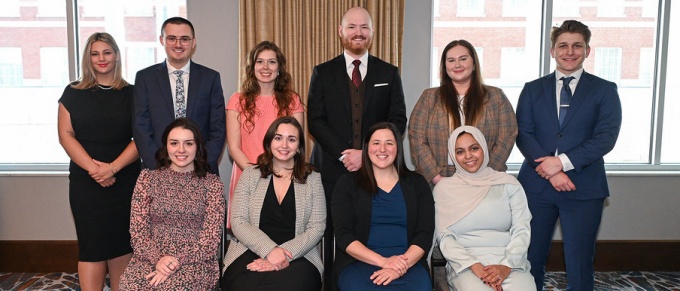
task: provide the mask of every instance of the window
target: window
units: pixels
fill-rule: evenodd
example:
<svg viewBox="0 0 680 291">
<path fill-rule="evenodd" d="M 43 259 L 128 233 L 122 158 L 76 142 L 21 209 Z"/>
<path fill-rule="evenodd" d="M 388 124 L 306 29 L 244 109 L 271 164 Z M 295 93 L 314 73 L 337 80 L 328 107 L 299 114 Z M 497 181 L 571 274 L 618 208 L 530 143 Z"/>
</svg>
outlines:
<svg viewBox="0 0 680 291">
<path fill-rule="evenodd" d="M 459 0 L 457 8 L 458 8 L 457 12 L 457 16 L 462 17 L 484 17 L 485 1 L 483 0 Z"/>
<path fill-rule="evenodd" d="M 484 66 L 482 72 L 485 83 L 502 88 L 514 107 L 524 83 L 555 71 L 555 63 L 540 37 L 549 37 L 550 26 L 557 25 L 568 19 L 576 19 L 588 25 L 592 31 L 591 52 L 584 64 L 585 71 L 616 83 L 622 104 L 623 116 L 622 128 L 615 148 L 605 157 L 608 167 L 631 169 L 649 165 L 666 169 L 669 163 L 680 163 L 680 133 L 674 128 L 680 128 L 680 115 L 672 113 L 680 107 L 680 83 L 665 76 L 673 69 L 670 64 L 680 63 L 675 51 L 680 50 L 680 21 L 672 17 L 667 35 L 661 35 L 661 40 L 656 39 L 659 22 L 657 18 L 661 4 L 671 7 L 666 1 L 645 0 L 641 1 L 581 1 L 573 0 L 521 1 L 506 0 L 502 1 L 486 1 L 486 12 L 483 19 L 467 21 L 441 11 L 441 16 L 433 19 L 433 46 L 441 53 L 444 46 L 452 39 L 468 39 L 478 48 L 484 48 Z M 440 7 L 454 7 L 469 6 L 473 1 L 439 0 Z M 508 162 L 512 164 L 521 163 L 523 158 L 516 148 L 511 155 Z M 657 46 L 663 40 L 668 42 L 667 57 L 658 54 L 662 51 Z M 523 16 L 506 17 L 513 9 L 525 9 Z M 551 15 L 544 15 L 540 3 L 550 8 Z M 663 9 L 665 19 L 674 14 L 668 9 Z M 438 76 L 434 73 L 432 86 L 438 86 Z M 433 65 L 438 65 L 438 55 Z M 550 63 L 542 66 L 542 60 Z"/>
<path fill-rule="evenodd" d="M 526 16 L 527 0 L 503 0 L 503 16 L 506 17 L 522 17 Z"/>
<path fill-rule="evenodd" d="M 600 77 L 615 83 L 620 83 L 621 75 L 621 48 L 595 48 L 595 74 Z"/>
<path fill-rule="evenodd" d="M 186 16 L 186 0 L 163 1 L 156 6 L 157 1 L 144 0 L 148 5 L 141 7 L 137 6 L 138 1 L 124 1 L 118 5 L 111 6 L 108 2 L 89 0 L 76 1 L 79 5 L 75 14 L 78 20 L 66 17 L 67 5 L 72 5 L 75 1 L 34 0 L 30 1 L 11 1 L 8 9 L 20 8 L 22 12 L 30 11 L 34 13 L 18 13 L 15 19 L 0 18 L 3 32 L 14 37 L 0 37 L 0 130 L 11 140 L 22 140 L 15 143 L 5 143 L 0 154 L 0 169 L 27 168 L 22 165 L 41 164 L 50 169 L 62 169 L 69 159 L 58 141 L 56 125 L 57 121 L 57 105 L 65 87 L 79 74 L 82 51 L 88 37 L 95 32 L 108 32 L 114 36 L 121 50 L 124 77 L 132 84 L 137 70 L 161 61 L 165 57 L 165 53 L 157 54 L 156 50 L 161 47 L 158 41 L 161 24 L 167 17 L 177 15 Z M 72 23 L 76 29 L 73 38 L 78 40 L 80 47 L 70 42 L 66 23 Z M 128 17 L 124 13 L 129 6 L 135 17 Z M 52 167 L 48 164 L 57 164 L 62 166 Z M 68 51 L 77 51 L 72 56 Z M 3 10 L 7 7 L 3 1 Z M 6 10 L 0 17 L 6 16 Z"/>
<path fill-rule="evenodd" d="M 598 0 L 597 5 L 597 17 L 625 17 L 625 0 Z"/>
<path fill-rule="evenodd" d="M 23 78 L 23 69 L 21 61 L 21 48 L 15 47 L 0 47 L 0 86 L 4 87 L 7 86 L 21 86 Z"/>
<path fill-rule="evenodd" d="M 680 64 L 680 59 L 677 52 L 680 50 L 680 10 L 678 9 L 670 12 L 670 26 L 668 32 L 668 41 L 667 60 L 661 62 L 662 73 L 665 75 L 665 89 L 663 92 L 664 107 L 663 118 L 663 125 L 660 163 L 680 163 L 680 130 L 680 114 L 677 113 L 680 106 L 680 82 L 676 79 L 677 73 L 676 71 L 677 67 L 670 64 Z"/>
</svg>

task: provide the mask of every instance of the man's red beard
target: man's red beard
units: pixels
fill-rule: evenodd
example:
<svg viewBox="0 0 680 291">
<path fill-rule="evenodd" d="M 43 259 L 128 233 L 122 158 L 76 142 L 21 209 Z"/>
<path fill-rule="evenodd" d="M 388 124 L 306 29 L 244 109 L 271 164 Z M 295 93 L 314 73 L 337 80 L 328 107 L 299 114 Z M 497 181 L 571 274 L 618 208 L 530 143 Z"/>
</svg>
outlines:
<svg viewBox="0 0 680 291">
<path fill-rule="evenodd" d="M 369 49 L 372 44 L 372 39 L 368 38 L 368 40 L 365 44 L 365 45 L 358 44 L 358 45 L 353 44 L 351 39 L 346 37 L 342 37 L 342 42 L 343 48 L 355 55 L 362 55 Z"/>
</svg>

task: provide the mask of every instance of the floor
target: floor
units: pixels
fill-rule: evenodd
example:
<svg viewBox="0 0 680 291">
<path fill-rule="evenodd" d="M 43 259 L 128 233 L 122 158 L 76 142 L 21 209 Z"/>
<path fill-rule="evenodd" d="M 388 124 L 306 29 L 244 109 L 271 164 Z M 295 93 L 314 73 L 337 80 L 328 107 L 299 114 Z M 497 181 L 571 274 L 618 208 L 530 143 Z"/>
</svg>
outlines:
<svg viewBox="0 0 680 291">
<path fill-rule="evenodd" d="M 600 272 L 596 273 L 596 277 L 595 290 L 602 291 L 612 291 L 616 290 L 633 291 L 645 291 L 649 290 L 666 291 L 680 291 L 680 272 L 653 272 L 635 271 L 633 272 Z M 0 291 L 31 290 L 80 290 L 78 286 L 78 278 L 77 274 L 62 273 L 0 273 Z M 552 272 L 547 275 L 546 284 L 543 290 L 556 291 L 566 290 L 566 275 L 562 272 Z"/>
</svg>

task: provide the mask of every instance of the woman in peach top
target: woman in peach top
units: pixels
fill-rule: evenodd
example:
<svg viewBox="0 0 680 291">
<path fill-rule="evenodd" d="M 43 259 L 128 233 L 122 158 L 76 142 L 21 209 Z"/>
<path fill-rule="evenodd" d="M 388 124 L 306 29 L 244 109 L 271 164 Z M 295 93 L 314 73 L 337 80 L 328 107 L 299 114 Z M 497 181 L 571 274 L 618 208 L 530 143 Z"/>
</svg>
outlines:
<svg viewBox="0 0 680 291">
<path fill-rule="evenodd" d="M 230 98 L 226 107 L 226 119 L 228 152 L 234 162 L 230 181 L 229 202 L 233 198 L 234 190 L 243 170 L 256 162 L 257 156 L 264 152 L 263 143 L 264 136 L 269 126 L 279 116 L 293 116 L 303 125 L 304 109 L 297 93 L 292 90 L 292 77 L 286 70 L 286 59 L 282 52 L 276 44 L 268 41 L 263 41 L 250 51 L 246 68 L 246 75 L 240 91 L 233 94 Z M 226 228 L 230 228 L 229 220 Z M 229 213 L 231 208 L 231 203 L 229 203 Z"/>
</svg>

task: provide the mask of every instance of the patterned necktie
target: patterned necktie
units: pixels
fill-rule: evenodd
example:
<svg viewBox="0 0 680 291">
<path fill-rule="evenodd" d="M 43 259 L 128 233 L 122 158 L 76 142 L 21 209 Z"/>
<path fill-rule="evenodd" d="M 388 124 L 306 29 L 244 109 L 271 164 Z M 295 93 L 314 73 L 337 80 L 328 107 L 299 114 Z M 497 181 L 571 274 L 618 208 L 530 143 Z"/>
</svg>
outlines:
<svg viewBox="0 0 680 291">
<path fill-rule="evenodd" d="M 572 98 L 572 93 L 571 89 L 569 85 L 570 81 L 574 79 L 574 77 L 563 77 L 560 79 L 563 83 L 562 88 L 560 94 L 559 120 L 559 124 L 562 125 L 563 122 L 568 110 L 571 98 Z"/>
<path fill-rule="evenodd" d="M 176 107 L 175 118 L 186 117 L 186 105 L 184 93 L 184 83 L 182 78 L 183 72 L 182 70 L 177 70 L 173 72 L 177 77 L 176 82 Z"/>
<path fill-rule="evenodd" d="M 361 61 L 359 60 L 355 60 L 351 63 L 355 66 L 354 67 L 352 74 L 352 81 L 355 86 L 355 87 L 359 88 L 362 82 L 361 75 L 359 68 Z"/>
</svg>

